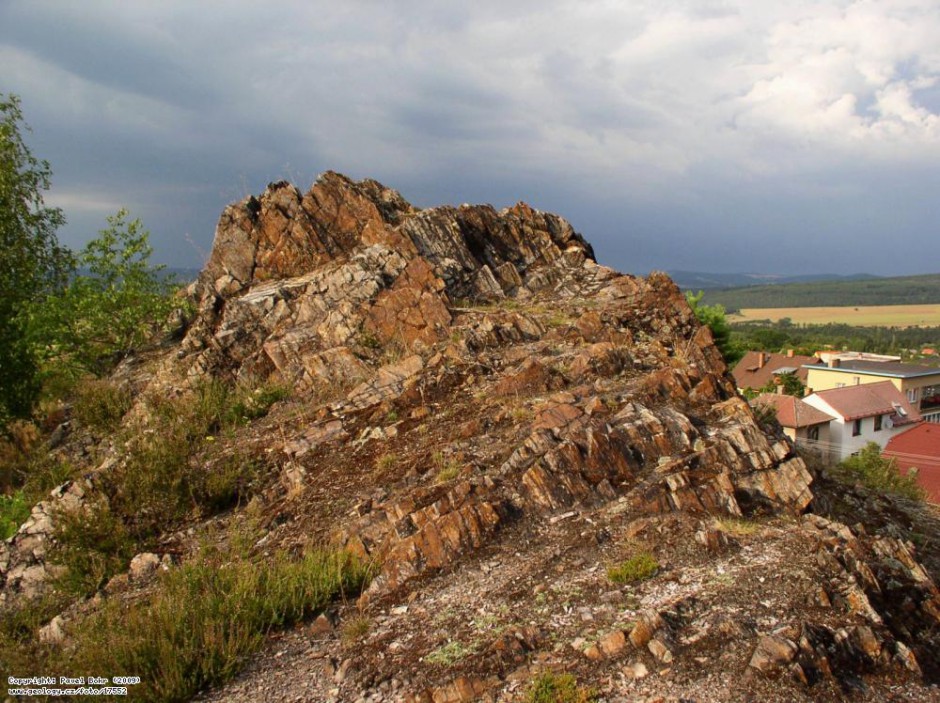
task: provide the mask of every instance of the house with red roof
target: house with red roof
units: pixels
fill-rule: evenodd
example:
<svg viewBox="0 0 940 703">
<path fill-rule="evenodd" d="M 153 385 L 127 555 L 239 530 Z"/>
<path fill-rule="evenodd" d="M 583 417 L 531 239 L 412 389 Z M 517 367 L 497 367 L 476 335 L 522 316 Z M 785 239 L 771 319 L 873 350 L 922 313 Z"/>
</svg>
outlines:
<svg viewBox="0 0 940 703">
<path fill-rule="evenodd" d="M 850 359 L 846 360 L 838 356 L 833 356 L 826 365 L 814 364 L 805 366 L 808 376 L 805 386 L 814 391 L 824 391 L 828 389 L 890 381 L 901 392 L 905 395 L 910 403 L 926 421 L 940 423 L 940 368 L 892 361 L 879 361 Z"/>
<path fill-rule="evenodd" d="M 822 365 L 821 361 L 814 356 L 795 355 L 791 349 L 785 354 L 760 351 L 748 351 L 740 361 L 735 366 L 732 372 L 737 387 L 740 392 L 750 389 L 754 391 L 762 388 L 782 374 L 792 373 L 805 385 L 807 381 L 808 373 L 806 366 L 818 364 Z"/>
<path fill-rule="evenodd" d="M 876 383 L 866 383 L 823 390 L 805 397 L 803 401 L 817 409 L 832 416 L 828 444 L 819 446 L 830 458 L 840 461 L 859 451 L 870 441 L 884 448 L 890 439 L 913 426 L 922 422 L 921 416 L 908 399 L 890 380 Z"/>
<path fill-rule="evenodd" d="M 883 456 L 895 459 L 901 473 L 905 474 L 912 468 L 917 469 L 917 481 L 927 492 L 929 501 L 940 504 L 940 424 L 924 423 L 916 426 L 891 438 L 883 450 Z"/>
<path fill-rule="evenodd" d="M 784 432 L 790 439 L 799 444 L 828 446 L 830 439 L 829 425 L 835 417 L 823 411 L 818 409 L 798 398 L 780 393 L 764 393 L 749 401 L 752 407 L 767 407 L 773 409 L 774 413 Z"/>
</svg>

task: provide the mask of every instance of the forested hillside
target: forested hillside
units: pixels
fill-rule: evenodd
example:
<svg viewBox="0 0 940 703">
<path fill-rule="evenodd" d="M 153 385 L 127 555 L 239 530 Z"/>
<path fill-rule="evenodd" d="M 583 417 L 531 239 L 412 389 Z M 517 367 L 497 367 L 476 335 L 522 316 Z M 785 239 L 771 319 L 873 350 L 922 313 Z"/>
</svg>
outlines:
<svg viewBox="0 0 940 703">
<path fill-rule="evenodd" d="M 835 281 L 740 287 L 705 291 L 703 301 L 706 305 L 721 304 L 730 312 L 746 308 L 891 305 L 940 303 L 940 274 L 846 281 Z"/>
</svg>

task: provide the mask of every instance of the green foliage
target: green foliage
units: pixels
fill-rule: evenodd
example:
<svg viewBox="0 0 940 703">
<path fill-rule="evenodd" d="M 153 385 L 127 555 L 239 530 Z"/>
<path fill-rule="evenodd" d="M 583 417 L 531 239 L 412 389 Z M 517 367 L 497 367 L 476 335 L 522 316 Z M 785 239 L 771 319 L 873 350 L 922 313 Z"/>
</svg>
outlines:
<svg viewBox="0 0 940 703">
<path fill-rule="evenodd" d="M 618 564 L 607 568 L 607 575 L 609 580 L 614 583 L 623 584 L 633 583 L 645 580 L 653 576 L 659 568 L 659 564 L 653 555 L 648 552 L 641 552 Z"/>
<path fill-rule="evenodd" d="M 726 318 L 725 308 L 721 305 L 703 305 L 701 301 L 705 292 L 699 291 L 696 295 L 687 290 L 686 299 L 701 324 L 708 326 L 711 331 L 715 344 L 721 353 L 726 363 L 730 366 L 736 363 L 744 354 L 744 350 L 731 339 L 731 328 Z"/>
<path fill-rule="evenodd" d="M 173 399 L 162 398 L 152 401 L 149 421 L 140 421 L 127 428 L 118 464 L 101 479 L 102 498 L 78 513 L 64 513 L 57 523 L 57 547 L 51 561 L 66 568 L 62 585 L 71 593 L 90 594 L 123 568 L 134 553 L 148 547 L 159 533 L 172 528 L 188 516 L 214 514 L 250 498 L 261 476 L 262 462 L 216 440 L 215 433 L 227 432 L 247 420 L 232 408 L 244 406 L 248 397 L 264 403 L 281 393 L 256 392 L 246 387 L 233 388 L 216 380 L 199 385 L 191 395 Z M 113 389 L 96 380 L 93 391 L 109 397 Z M 120 417 L 118 411 L 101 412 L 109 423 Z"/>
<path fill-rule="evenodd" d="M 747 349 L 783 352 L 791 348 L 800 354 L 809 355 L 820 349 L 852 350 L 872 353 L 903 354 L 906 349 L 918 349 L 924 346 L 940 346 L 940 327 L 857 327 L 844 324 L 802 325 L 749 322 L 732 324 L 732 338 L 735 343 Z"/>
<path fill-rule="evenodd" d="M 367 635 L 371 628 L 372 624 L 370 618 L 361 614 L 353 617 L 344 623 L 341 630 L 341 639 L 345 644 L 350 645 L 360 640 Z"/>
<path fill-rule="evenodd" d="M 925 492 L 918 484 L 914 475 L 901 475 L 895 459 L 883 457 L 881 448 L 876 442 L 869 442 L 859 453 L 844 460 L 838 469 L 834 472 L 838 478 L 861 483 L 873 491 L 893 494 L 919 501 L 925 498 Z"/>
<path fill-rule="evenodd" d="M 142 345 L 164 326 L 171 312 L 177 305 L 172 296 L 172 281 L 160 275 L 163 267 L 149 264 L 152 249 L 149 243 L 149 234 L 138 219 L 128 221 L 128 213 L 123 209 L 108 218 L 109 227 L 100 231 L 98 237 L 89 242 L 78 256 L 79 272 L 59 294 L 49 296 L 41 305 L 33 308 L 30 315 L 30 333 L 45 362 L 53 367 L 77 375 L 88 372 L 101 377 L 133 349 Z"/>
<path fill-rule="evenodd" d="M 425 661 L 431 664 L 449 667 L 473 653 L 475 648 L 462 643 L 458 641 L 451 641 L 434 650 L 424 657 Z"/>
<path fill-rule="evenodd" d="M 23 140 L 21 131 L 29 129 L 23 122 L 18 96 L 0 94 L 0 250 L 4 259 L 0 271 L 0 428 L 12 418 L 27 416 L 38 396 L 40 385 L 37 379 L 38 368 L 28 341 L 22 312 L 27 305 L 38 301 L 62 285 L 72 264 L 71 254 L 57 242 L 56 231 L 65 221 L 62 210 L 45 206 L 42 193 L 50 188 L 51 169 L 48 162 L 35 159 Z"/>
<path fill-rule="evenodd" d="M 50 592 L 38 598 L 11 603 L 0 609 L 0 670 L 9 674 L 37 671 L 37 662 L 41 662 L 45 652 L 38 641 L 37 630 L 66 608 L 67 602 L 60 593 Z"/>
<path fill-rule="evenodd" d="M 135 695 L 145 701 L 186 701 L 199 691 L 233 677 L 250 654 L 260 647 L 268 630 L 289 625 L 322 609 L 337 595 L 357 595 L 368 582 L 370 570 L 347 552 L 312 551 L 297 561 L 280 552 L 264 563 L 241 558 L 226 562 L 216 550 L 206 550 L 199 559 L 163 574 L 153 595 L 145 602 L 124 603 L 111 599 L 95 614 L 78 622 L 72 634 L 75 644 L 68 650 L 52 651 L 45 670 L 107 672 L 111 675 L 140 676 L 142 683 L 134 688 Z"/>
<path fill-rule="evenodd" d="M 74 417 L 83 425 L 101 432 L 110 432 L 116 429 L 131 406 L 132 398 L 128 390 L 104 379 L 88 379 L 79 383 L 74 394 L 72 408 Z"/>
<path fill-rule="evenodd" d="M 264 384 L 245 393 L 232 404 L 230 413 L 228 417 L 247 422 L 266 416 L 273 404 L 289 397 L 290 392 L 287 387 L 275 384 Z"/>
<path fill-rule="evenodd" d="M 557 674 L 549 672 L 541 675 L 534 680 L 527 693 L 526 699 L 527 703 L 589 703 L 595 700 L 594 692 L 579 687 L 575 678 L 571 673 Z"/>
<path fill-rule="evenodd" d="M 135 552 L 135 544 L 119 516 L 114 513 L 105 500 L 97 500 L 77 510 L 61 510 L 55 516 L 55 543 L 50 555 L 50 562 L 66 569 L 57 579 L 57 584 L 64 592 L 81 596 L 93 593 L 104 585 L 111 577 L 125 569 Z"/>
<path fill-rule="evenodd" d="M 755 391 L 745 392 L 745 396 L 749 399 L 756 397 L 763 393 L 769 393 L 774 394 L 778 392 L 778 387 L 782 386 L 782 390 L 784 394 L 802 398 L 805 393 L 805 386 L 795 373 L 783 373 L 777 374 L 763 386 Z"/>
<path fill-rule="evenodd" d="M 15 534 L 19 527 L 30 515 L 31 507 L 22 491 L 17 491 L 10 495 L 0 495 L 0 540 L 5 540 Z"/>
</svg>

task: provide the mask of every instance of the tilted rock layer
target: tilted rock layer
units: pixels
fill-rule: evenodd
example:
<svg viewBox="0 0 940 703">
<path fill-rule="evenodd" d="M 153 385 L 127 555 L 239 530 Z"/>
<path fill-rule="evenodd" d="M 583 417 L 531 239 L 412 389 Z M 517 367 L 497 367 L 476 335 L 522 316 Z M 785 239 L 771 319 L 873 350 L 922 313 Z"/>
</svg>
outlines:
<svg viewBox="0 0 940 703">
<path fill-rule="evenodd" d="M 270 544 L 301 545 L 329 539 L 380 565 L 359 610 L 371 614 L 376 627 L 359 643 L 343 642 L 328 618 L 272 659 L 261 658 L 241 681 L 212 695 L 219 700 L 264 697 L 319 700 L 515 700 L 539 671 L 571 669 L 613 701 L 665 694 L 701 700 L 726 700 L 722 687 L 745 679 L 749 694 L 768 700 L 817 699 L 888 682 L 934 680 L 939 616 L 937 588 L 904 540 L 859 536 L 840 523 L 812 515 L 812 476 L 786 439 L 764 432 L 732 385 L 720 354 L 675 285 L 663 274 L 638 279 L 597 264 L 591 247 L 565 220 L 521 204 L 498 212 L 488 205 L 416 209 L 388 187 L 327 172 L 304 194 L 283 182 L 224 210 L 207 267 L 189 290 L 197 310 L 182 342 L 144 376 L 148 393 L 180 394 L 206 377 L 281 381 L 294 395 L 239 441 L 266 456 L 278 474 L 261 497 L 272 512 Z M 38 519 L 0 555 L 7 590 L 20 588 L 25 574 L 43 574 Z M 651 551 L 659 562 L 657 575 L 639 586 L 613 584 L 605 568 L 640 549 Z M 738 535 L 735 519 L 764 520 Z"/>
</svg>

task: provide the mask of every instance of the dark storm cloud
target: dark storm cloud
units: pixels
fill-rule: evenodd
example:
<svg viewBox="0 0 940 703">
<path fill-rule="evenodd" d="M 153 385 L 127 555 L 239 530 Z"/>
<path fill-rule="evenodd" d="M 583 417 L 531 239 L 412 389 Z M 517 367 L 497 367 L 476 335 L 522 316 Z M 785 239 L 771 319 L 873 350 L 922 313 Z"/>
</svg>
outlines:
<svg viewBox="0 0 940 703">
<path fill-rule="evenodd" d="M 727 2 L 615 3 L 570 1 L 449 3 L 307 2 L 285 0 L 275 6 L 244 2 L 54 2 L 10 0 L 0 5 L 0 91 L 21 95 L 35 153 L 51 161 L 55 175 L 50 200 L 65 208 L 70 221 L 62 236 L 72 247 L 82 244 L 118 206 L 127 206 L 151 228 L 158 257 L 174 265 L 198 265 L 223 206 L 286 176 L 305 189 L 320 170 L 332 169 L 384 181 L 418 205 L 487 201 L 501 208 L 520 200 L 562 214 L 592 241 L 602 261 L 631 272 L 662 268 L 718 270 L 906 272 L 936 270 L 937 262 L 911 252 L 933 251 L 940 153 L 938 98 L 940 11 L 933 2 Z"/>
</svg>

